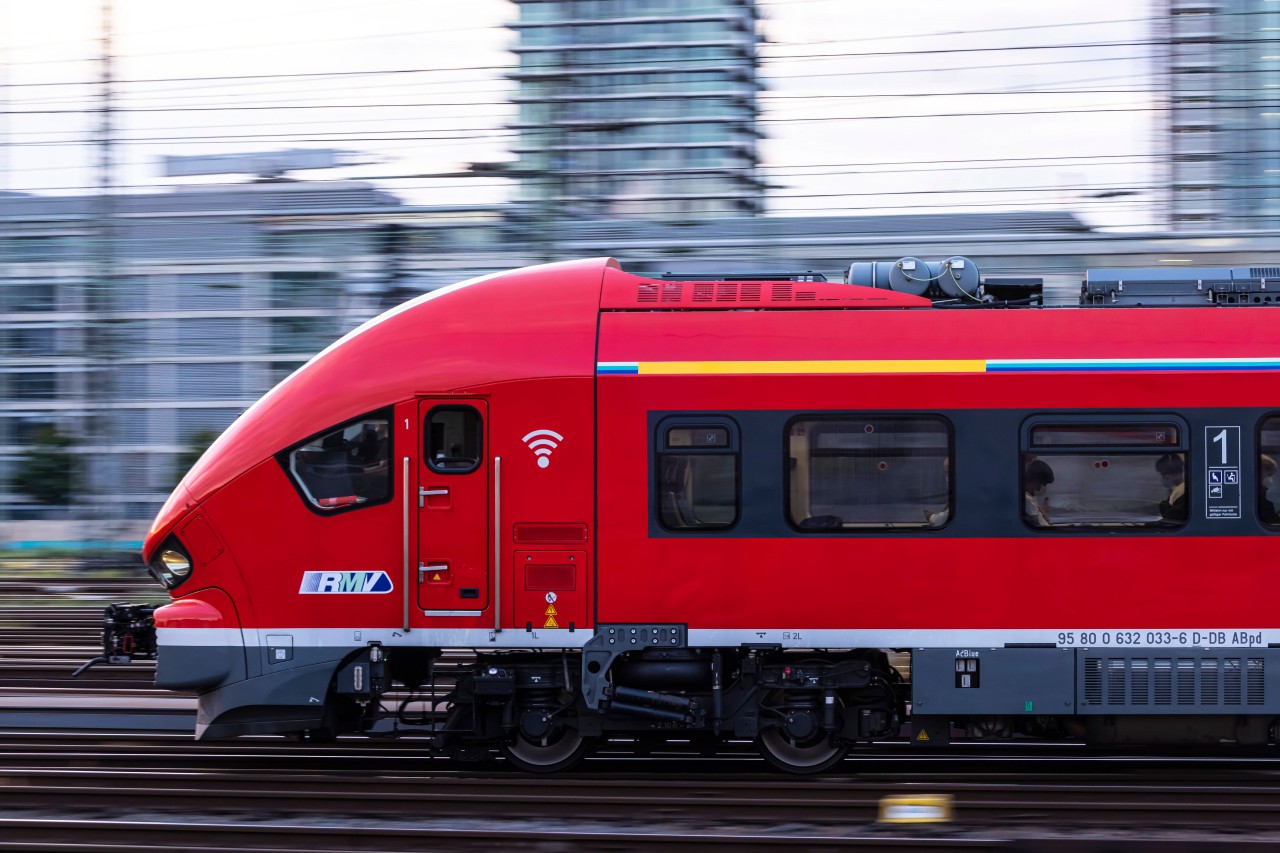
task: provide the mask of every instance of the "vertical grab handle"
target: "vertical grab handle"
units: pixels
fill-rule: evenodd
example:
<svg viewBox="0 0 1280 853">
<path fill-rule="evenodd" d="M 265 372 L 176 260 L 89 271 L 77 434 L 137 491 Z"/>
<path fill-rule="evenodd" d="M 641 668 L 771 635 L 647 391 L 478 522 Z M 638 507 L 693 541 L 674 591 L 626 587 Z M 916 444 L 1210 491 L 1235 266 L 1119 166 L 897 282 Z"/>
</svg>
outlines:
<svg viewBox="0 0 1280 853">
<path fill-rule="evenodd" d="M 410 631 L 409 607 L 410 595 L 409 577 L 410 567 L 410 551 L 409 547 L 410 537 L 410 457 L 406 456 L 402 459 L 403 499 L 403 574 L 402 579 L 403 601 L 403 627 L 405 632 Z"/>
<path fill-rule="evenodd" d="M 494 632 L 501 632 L 501 601 L 502 597 L 501 576 L 501 567 L 502 563 L 501 552 L 502 538 L 501 529 L 501 456 L 495 456 L 493 461 L 494 479 L 494 541 L 493 545 L 494 609 Z"/>
</svg>

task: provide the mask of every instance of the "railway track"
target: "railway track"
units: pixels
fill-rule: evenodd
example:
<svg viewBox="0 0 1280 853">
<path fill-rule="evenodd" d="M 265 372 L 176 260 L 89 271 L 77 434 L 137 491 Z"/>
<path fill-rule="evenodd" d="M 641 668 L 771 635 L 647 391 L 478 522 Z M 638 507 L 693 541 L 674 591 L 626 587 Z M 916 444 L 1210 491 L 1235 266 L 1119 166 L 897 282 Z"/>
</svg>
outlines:
<svg viewBox="0 0 1280 853">
<path fill-rule="evenodd" d="M 1230 757 L 1095 754 L 1074 746 L 1035 750 L 978 747 L 934 755 L 897 744 L 860 752 L 836 772 L 811 780 L 769 773 L 750 744 L 730 744 L 709 755 L 686 743 L 638 751 L 632 742 L 604 746 L 574 775 L 540 779 L 508 772 L 501 761 L 470 767 L 444 761 L 412 737 L 383 744 L 355 738 L 324 746 L 262 739 L 215 744 L 197 744 L 187 735 L 64 733 L 58 736 L 0 733 L 0 850 L 238 850 L 367 850 L 562 849 L 638 850 L 664 846 L 705 850 L 785 847 L 807 849 L 974 849 L 1053 853 L 1082 850 L 1162 851 L 1280 849 L 1280 759 L 1244 754 Z M 97 652 L 102 604 L 156 599 L 156 589 L 145 577 L 113 579 L 55 578 L 0 580 L 0 698 L 20 696 L 37 706 L 63 707 L 74 698 L 153 706 L 162 694 L 151 688 L 153 664 L 97 668 L 73 682 L 69 672 Z M 894 829 L 875 823 L 881 796 L 905 793 L 946 794 L 955 803 L 956 821 L 938 828 Z"/>
<path fill-rule="evenodd" d="M 404 742 L 371 757 L 360 740 L 317 748 L 264 741 L 210 746 L 161 738 L 20 738 L 0 737 L 0 849 L 110 849 L 129 837 L 131 849 L 391 850 L 494 849 L 516 845 L 541 849 L 641 850 L 661 844 L 713 849 L 787 846 L 809 850 L 862 849 L 1157 850 L 1275 849 L 1280 843 L 1280 788 L 1274 759 L 1080 755 L 1066 749 L 1020 756 L 992 749 L 960 757 L 875 749 L 863 759 L 860 773 L 798 780 L 766 771 L 764 763 L 744 756 L 707 758 L 673 755 L 645 760 L 601 754 L 572 775 L 541 778 L 494 770 L 459 770 Z M 955 805 L 955 820 L 948 825 L 902 830 L 875 823 L 881 796 L 906 793 L 949 794 Z"/>
</svg>

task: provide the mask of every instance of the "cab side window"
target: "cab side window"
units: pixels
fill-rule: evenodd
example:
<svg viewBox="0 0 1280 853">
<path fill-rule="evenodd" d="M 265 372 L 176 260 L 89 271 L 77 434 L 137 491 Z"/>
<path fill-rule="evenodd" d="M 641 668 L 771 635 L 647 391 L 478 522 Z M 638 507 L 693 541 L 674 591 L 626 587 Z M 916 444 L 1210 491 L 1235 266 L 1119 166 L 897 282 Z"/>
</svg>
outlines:
<svg viewBox="0 0 1280 853">
<path fill-rule="evenodd" d="M 1270 415 L 1263 420 L 1260 427 L 1257 493 L 1257 510 L 1260 522 L 1270 527 L 1280 530 L 1280 483 L 1277 483 L 1277 467 L 1280 462 L 1280 415 Z"/>
<path fill-rule="evenodd" d="M 727 422 L 710 422 L 703 424 L 666 424 L 659 428 L 658 451 L 656 458 L 658 515 L 662 527 L 678 531 L 726 529 L 733 526 L 738 517 L 739 448 L 736 429 Z"/>
<path fill-rule="evenodd" d="M 1183 527 L 1189 517 L 1188 462 L 1184 433 L 1177 424 L 1160 422 L 1090 423 L 1034 423 L 1025 435 L 1022 457 L 1022 520 L 1034 529 L 1073 527 L 1147 527 L 1171 529 Z"/>
<path fill-rule="evenodd" d="M 380 413 L 353 420 L 305 441 L 286 452 L 280 460 L 299 491 L 313 508 L 326 513 L 389 500 L 392 495 L 390 421 L 389 413 Z"/>
<path fill-rule="evenodd" d="M 482 420 L 479 412 L 471 406 L 437 406 L 429 412 L 425 433 L 427 462 L 430 469 L 438 473 L 466 473 L 476 470 L 480 463 L 483 453 L 482 434 Z"/>
</svg>

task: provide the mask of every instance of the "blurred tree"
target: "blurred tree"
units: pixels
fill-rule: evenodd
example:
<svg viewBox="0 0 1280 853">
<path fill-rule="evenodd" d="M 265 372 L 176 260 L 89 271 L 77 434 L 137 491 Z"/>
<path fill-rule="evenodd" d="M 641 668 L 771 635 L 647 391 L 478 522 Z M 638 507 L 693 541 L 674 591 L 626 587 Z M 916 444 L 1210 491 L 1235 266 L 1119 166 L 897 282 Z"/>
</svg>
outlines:
<svg viewBox="0 0 1280 853">
<path fill-rule="evenodd" d="M 214 429 L 201 429 L 193 433 L 188 437 L 186 450 L 179 454 L 176 463 L 176 480 L 180 480 L 198 460 L 209 446 L 217 439 L 221 432 Z"/>
<path fill-rule="evenodd" d="M 32 443 L 28 449 L 19 455 L 15 462 L 15 472 L 10 479 L 10 487 L 41 504 L 50 505 L 67 505 L 70 501 L 75 460 L 69 449 L 73 440 L 52 426 L 43 426 L 35 432 Z"/>
</svg>

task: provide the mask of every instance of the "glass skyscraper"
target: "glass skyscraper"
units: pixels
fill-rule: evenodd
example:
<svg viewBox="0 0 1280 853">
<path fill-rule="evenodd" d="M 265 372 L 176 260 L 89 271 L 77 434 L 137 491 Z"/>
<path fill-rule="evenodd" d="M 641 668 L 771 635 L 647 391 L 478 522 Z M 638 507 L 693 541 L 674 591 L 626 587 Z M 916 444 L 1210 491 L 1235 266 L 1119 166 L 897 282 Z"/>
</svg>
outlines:
<svg viewBox="0 0 1280 853">
<path fill-rule="evenodd" d="M 1168 44 L 1165 67 L 1168 81 L 1167 156 L 1170 218 L 1174 229 L 1242 230 L 1280 227 L 1280 3 L 1275 0 L 1164 0 L 1167 14 L 1156 18 L 1166 32 L 1157 32 L 1157 42 Z"/>
<path fill-rule="evenodd" d="M 516 0 L 520 19 L 511 26 L 519 35 L 516 70 L 519 138 L 515 146 L 521 200 L 541 207 L 549 219 L 630 218 L 689 219 L 760 213 L 763 194 L 757 171 L 757 14 L 753 0 Z"/>
</svg>

